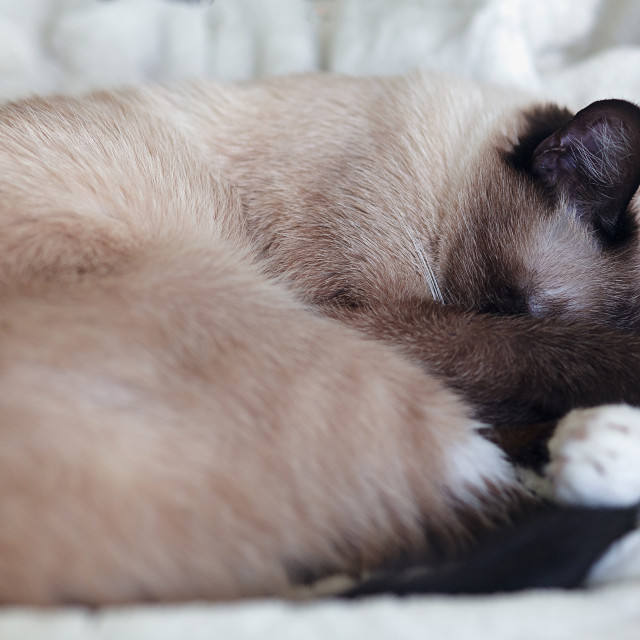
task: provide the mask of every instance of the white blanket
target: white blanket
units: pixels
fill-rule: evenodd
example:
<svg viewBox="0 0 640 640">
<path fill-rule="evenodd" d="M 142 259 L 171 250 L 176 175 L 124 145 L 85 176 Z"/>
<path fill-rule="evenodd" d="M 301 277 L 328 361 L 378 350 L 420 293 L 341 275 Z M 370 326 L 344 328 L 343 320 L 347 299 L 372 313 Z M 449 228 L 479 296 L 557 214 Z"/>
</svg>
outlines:
<svg viewBox="0 0 640 640">
<path fill-rule="evenodd" d="M 620 97 L 640 102 L 640 2 L 625 0 L 221 0 L 184 3 L 165 0 L 0 0 L 0 100 L 40 93 L 71 92 L 145 81 L 168 81 L 192 76 L 239 79 L 321 69 L 357 74 L 401 72 L 421 65 L 546 94 L 576 109 L 597 98 Z M 313 639 L 443 638 L 473 640 L 640 638 L 640 581 L 631 577 L 626 581 L 577 593 L 546 592 L 477 598 L 421 597 L 400 601 L 385 597 L 359 603 L 324 602 L 301 604 L 268 601 L 221 605 L 156 606 L 98 611 L 6 609 L 0 612 L 0 638 L 32 639 L 127 638 L 162 640 L 166 638 L 218 638 L 229 640 L 248 638 Z"/>
</svg>

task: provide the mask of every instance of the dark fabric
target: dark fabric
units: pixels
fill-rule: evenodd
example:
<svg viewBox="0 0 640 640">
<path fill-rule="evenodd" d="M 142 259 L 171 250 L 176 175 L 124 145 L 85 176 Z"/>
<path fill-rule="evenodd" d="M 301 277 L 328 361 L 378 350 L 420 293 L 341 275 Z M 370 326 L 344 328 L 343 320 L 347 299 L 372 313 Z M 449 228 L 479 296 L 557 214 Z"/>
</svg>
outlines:
<svg viewBox="0 0 640 640">
<path fill-rule="evenodd" d="M 340 596 L 346 598 L 356 598 L 380 594 L 395 594 L 401 596 L 426 593 L 467 594 L 483 594 L 514 591 L 532 588 L 575 588 L 582 585 L 591 567 L 615 541 L 635 528 L 637 523 L 637 508 L 599 509 L 554 507 L 537 514 L 518 524 L 504 529 L 480 546 L 471 554 L 456 563 L 437 568 L 416 567 L 375 576 Z"/>
</svg>

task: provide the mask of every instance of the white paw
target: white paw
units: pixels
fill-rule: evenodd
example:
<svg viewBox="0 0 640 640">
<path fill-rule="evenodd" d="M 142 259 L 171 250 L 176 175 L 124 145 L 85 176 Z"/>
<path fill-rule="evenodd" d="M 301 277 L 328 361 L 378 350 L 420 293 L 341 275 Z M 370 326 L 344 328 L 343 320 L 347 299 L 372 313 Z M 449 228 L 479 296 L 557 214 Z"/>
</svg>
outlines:
<svg viewBox="0 0 640 640">
<path fill-rule="evenodd" d="M 553 484 L 555 498 L 562 503 L 597 507 L 634 505 L 640 501 L 640 410 L 624 405 L 608 405 L 591 409 L 573 411 L 559 423 L 556 432 L 549 443 L 551 461 L 547 470 Z"/>
</svg>

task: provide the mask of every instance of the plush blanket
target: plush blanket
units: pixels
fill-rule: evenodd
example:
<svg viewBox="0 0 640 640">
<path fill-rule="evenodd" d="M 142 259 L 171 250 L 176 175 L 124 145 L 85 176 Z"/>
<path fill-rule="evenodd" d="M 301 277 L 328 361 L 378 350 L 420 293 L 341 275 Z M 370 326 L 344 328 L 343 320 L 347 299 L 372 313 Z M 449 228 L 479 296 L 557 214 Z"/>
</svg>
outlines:
<svg viewBox="0 0 640 640">
<path fill-rule="evenodd" d="M 169 81 L 190 77 L 241 79 L 320 69 L 355 74 L 391 74 L 423 65 L 548 95 L 576 109 L 597 98 L 622 97 L 640 102 L 640 3 L 633 0 L 475 0 L 211 0 L 207 1 L 133 0 L 0 0 L 0 100 L 40 93 L 72 92 L 146 81 Z M 0 639 L 135 638 L 222 638 L 229 640 L 258 637 L 323 639 L 432 638 L 495 640 L 559 638 L 617 638 L 640 638 L 640 578 L 640 534 L 622 543 L 637 549 L 637 563 L 619 562 L 616 581 L 580 592 L 533 592 L 491 597 L 417 597 L 405 600 L 382 598 L 353 603 L 326 601 L 298 604 L 275 601 L 142 607 L 93 611 L 72 608 L 56 610 L 0 609 Z"/>
</svg>

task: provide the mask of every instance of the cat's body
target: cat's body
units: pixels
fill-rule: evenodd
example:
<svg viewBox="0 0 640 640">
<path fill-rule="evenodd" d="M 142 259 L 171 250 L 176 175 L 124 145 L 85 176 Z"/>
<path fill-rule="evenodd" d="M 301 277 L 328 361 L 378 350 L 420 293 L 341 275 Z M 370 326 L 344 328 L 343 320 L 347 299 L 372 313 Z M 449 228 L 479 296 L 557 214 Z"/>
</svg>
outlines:
<svg viewBox="0 0 640 640">
<path fill-rule="evenodd" d="M 419 74 L 409 79 L 369 80 L 311 77 L 232 87 L 208 85 L 20 102 L 0 110 L 0 484 L 0 600 L 7 602 L 122 602 L 145 599 L 223 598 L 282 593 L 296 580 L 326 573 L 371 569 L 401 553 L 464 540 L 469 517 L 498 514 L 516 493 L 514 475 L 498 448 L 478 434 L 474 416 L 516 426 L 559 415 L 574 406 L 616 400 L 639 401 L 640 338 L 635 336 L 639 263 L 635 227 L 626 195 L 619 221 L 588 210 L 570 188 L 554 194 L 545 162 L 535 161 L 537 145 L 571 120 L 561 108 L 533 108 L 524 98 Z M 637 130 L 633 112 L 628 133 L 619 116 L 607 132 L 628 160 Z M 616 195 L 637 179 L 617 171 Z"/>
</svg>

